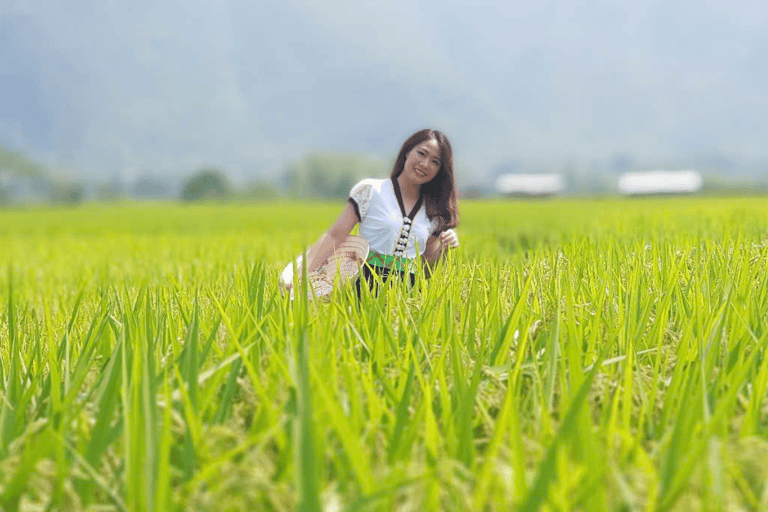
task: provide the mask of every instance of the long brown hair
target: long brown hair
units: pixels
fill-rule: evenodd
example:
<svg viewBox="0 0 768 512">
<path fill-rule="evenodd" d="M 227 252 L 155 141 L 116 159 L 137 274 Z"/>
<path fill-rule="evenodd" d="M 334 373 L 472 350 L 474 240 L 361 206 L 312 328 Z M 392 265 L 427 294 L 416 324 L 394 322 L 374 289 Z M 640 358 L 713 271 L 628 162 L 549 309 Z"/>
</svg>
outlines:
<svg viewBox="0 0 768 512">
<path fill-rule="evenodd" d="M 396 178 L 403 172 L 407 155 L 415 146 L 425 141 L 432 139 L 436 141 L 440 149 L 441 161 L 441 166 L 438 172 L 432 180 L 420 187 L 426 209 L 427 217 L 432 221 L 436 216 L 439 220 L 437 233 L 456 227 L 459 220 L 456 189 L 454 181 L 453 159 L 452 148 L 448 139 L 441 131 L 430 129 L 424 129 L 413 134 L 404 142 L 396 160 L 390 178 Z"/>
</svg>

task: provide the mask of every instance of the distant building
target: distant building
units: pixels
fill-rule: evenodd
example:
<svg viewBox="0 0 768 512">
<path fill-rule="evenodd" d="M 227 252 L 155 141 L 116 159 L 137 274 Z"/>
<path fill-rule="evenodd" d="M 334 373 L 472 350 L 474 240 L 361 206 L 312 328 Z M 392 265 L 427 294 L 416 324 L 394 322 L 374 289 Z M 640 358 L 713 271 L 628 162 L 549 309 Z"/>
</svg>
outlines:
<svg viewBox="0 0 768 512">
<path fill-rule="evenodd" d="M 547 196 L 559 194 L 563 192 L 565 188 L 565 182 L 563 178 L 560 174 L 506 174 L 498 177 L 495 184 L 496 190 L 503 194 L 517 196 Z"/>
<path fill-rule="evenodd" d="M 634 172 L 625 173 L 620 176 L 618 185 L 620 192 L 624 195 L 645 195 L 668 194 L 692 194 L 701 190 L 703 183 L 702 177 L 697 171 L 691 170 L 670 171 L 658 170 Z"/>
</svg>

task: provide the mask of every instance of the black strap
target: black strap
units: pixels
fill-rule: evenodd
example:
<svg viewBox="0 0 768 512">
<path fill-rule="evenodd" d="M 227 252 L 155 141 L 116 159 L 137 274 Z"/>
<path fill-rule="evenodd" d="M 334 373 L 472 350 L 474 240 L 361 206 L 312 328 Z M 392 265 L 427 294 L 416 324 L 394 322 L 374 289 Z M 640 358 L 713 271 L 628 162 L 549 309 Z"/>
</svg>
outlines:
<svg viewBox="0 0 768 512">
<path fill-rule="evenodd" d="M 406 217 L 405 209 L 400 188 L 396 177 L 391 178 L 393 185 L 394 191 L 403 217 Z M 419 198 L 413 207 L 411 211 L 407 216 L 409 219 L 413 220 L 415 217 L 423 202 L 423 195 L 420 194 Z"/>
</svg>

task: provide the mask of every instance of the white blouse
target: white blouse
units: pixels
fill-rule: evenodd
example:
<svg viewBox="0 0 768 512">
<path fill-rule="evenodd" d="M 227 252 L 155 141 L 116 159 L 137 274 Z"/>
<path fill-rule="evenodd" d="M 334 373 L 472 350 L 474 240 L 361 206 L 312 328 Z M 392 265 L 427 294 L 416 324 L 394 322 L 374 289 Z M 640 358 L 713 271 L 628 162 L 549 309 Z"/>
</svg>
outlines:
<svg viewBox="0 0 768 512">
<path fill-rule="evenodd" d="M 353 205 L 360 221 L 359 234 L 368 241 L 371 250 L 387 255 L 394 255 L 414 258 L 425 251 L 428 237 L 435 232 L 438 226 L 438 219 L 429 220 L 421 196 L 411 212 L 405 211 L 397 179 L 364 179 L 356 184 L 350 191 L 349 200 Z"/>
</svg>

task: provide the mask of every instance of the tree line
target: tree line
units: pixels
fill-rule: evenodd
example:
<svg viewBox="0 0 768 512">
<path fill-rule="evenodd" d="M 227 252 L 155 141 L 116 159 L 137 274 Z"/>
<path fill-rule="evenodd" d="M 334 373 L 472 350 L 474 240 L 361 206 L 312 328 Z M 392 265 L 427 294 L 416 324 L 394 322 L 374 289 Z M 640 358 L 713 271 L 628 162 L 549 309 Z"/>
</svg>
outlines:
<svg viewBox="0 0 768 512">
<path fill-rule="evenodd" d="M 300 197 L 327 198 L 344 197 L 358 180 L 364 177 L 387 174 L 386 164 L 361 155 L 326 153 L 311 153 L 285 167 L 276 179 L 261 179 L 239 184 L 233 182 L 224 169 L 213 166 L 200 167 L 185 178 L 175 179 L 161 176 L 156 173 L 146 172 L 131 183 L 125 183 L 116 179 L 99 182 L 79 180 L 66 180 L 56 177 L 45 167 L 20 153 L 0 148 L 0 205 L 32 203 L 54 203 L 75 205 L 87 200 L 93 200 L 105 202 L 135 199 L 140 200 L 176 200 L 187 202 L 218 200 L 264 200 L 282 197 Z"/>
</svg>

